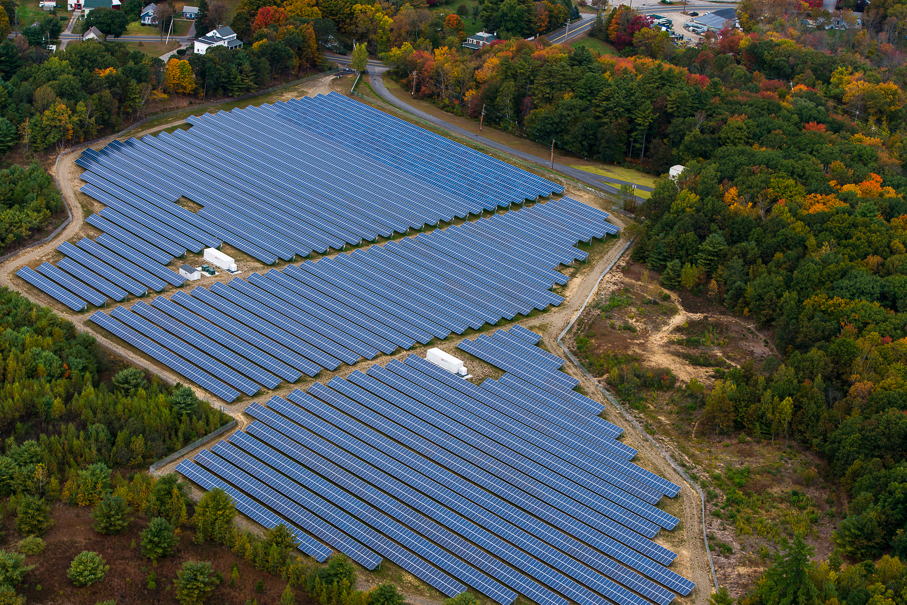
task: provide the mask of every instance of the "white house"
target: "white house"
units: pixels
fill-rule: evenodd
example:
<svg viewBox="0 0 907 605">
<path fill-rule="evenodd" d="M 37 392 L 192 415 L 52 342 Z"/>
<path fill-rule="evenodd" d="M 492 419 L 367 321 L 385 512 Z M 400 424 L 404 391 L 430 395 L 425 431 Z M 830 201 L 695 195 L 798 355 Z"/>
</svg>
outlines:
<svg viewBox="0 0 907 605">
<path fill-rule="evenodd" d="M 104 36 L 102 32 L 98 28 L 93 26 L 83 35 L 82 40 L 84 41 L 93 40 L 104 41 Z"/>
<path fill-rule="evenodd" d="M 481 49 L 482 47 L 486 46 L 494 41 L 498 40 L 497 35 L 481 31 L 469 37 L 463 42 L 462 46 L 468 48 L 475 50 Z"/>
<path fill-rule="evenodd" d="M 157 25 L 158 21 L 156 14 L 156 4 L 152 3 L 145 7 L 142 11 L 140 17 L 140 21 L 142 25 L 150 26 Z"/>
<path fill-rule="evenodd" d="M 182 14 L 184 19 L 196 19 L 199 11 L 198 7 L 188 6 L 184 6 L 182 10 Z"/>
<path fill-rule="evenodd" d="M 191 266 L 187 264 L 183 264 L 179 269 L 179 274 L 185 278 L 190 281 L 195 281 L 201 279 L 201 273 L 199 269 Z"/>
<path fill-rule="evenodd" d="M 197 54 L 205 54 L 210 47 L 222 46 L 231 49 L 242 48 L 243 42 L 237 39 L 237 35 L 228 25 L 211 31 L 204 36 L 195 40 L 194 45 L 194 52 Z"/>
</svg>

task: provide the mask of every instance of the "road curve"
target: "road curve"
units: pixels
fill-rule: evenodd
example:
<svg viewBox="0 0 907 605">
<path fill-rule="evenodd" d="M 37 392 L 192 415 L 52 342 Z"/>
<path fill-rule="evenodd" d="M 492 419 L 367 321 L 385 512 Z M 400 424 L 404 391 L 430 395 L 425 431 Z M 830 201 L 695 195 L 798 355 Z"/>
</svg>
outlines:
<svg viewBox="0 0 907 605">
<path fill-rule="evenodd" d="M 380 97 L 392 105 L 434 125 L 496 150 L 548 168 L 552 167 L 551 163 L 531 154 L 520 151 L 464 129 L 425 112 L 399 99 L 390 92 L 383 83 L 383 75 L 387 72 L 387 68 L 377 61 L 369 61 L 367 68 L 372 88 Z M 555 162 L 553 169 L 585 184 L 612 194 L 619 194 L 619 186 L 632 183 L 588 172 Z M 343 56 L 326 54 L 326 58 L 340 64 L 349 64 L 351 58 Z M 650 187 L 636 186 L 639 190 L 652 191 Z M 637 196 L 637 202 L 644 201 Z"/>
</svg>

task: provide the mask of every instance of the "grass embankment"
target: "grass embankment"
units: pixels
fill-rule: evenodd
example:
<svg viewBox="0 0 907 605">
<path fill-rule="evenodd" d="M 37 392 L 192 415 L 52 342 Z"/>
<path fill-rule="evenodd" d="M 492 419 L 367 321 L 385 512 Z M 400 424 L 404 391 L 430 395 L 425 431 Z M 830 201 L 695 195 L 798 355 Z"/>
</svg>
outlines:
<svg viewBox="0 0 907 605">
<path fill-rule="evenodd" d="M 570 47 L 575 49 L 579 47 L 583 47 L 587 48 L 591 51 L 599 53 L 601 55 L 619 55 L 619 52 L 611 45 L 599 39 L 586 36 L 587 37 L 580 38 L 570 43 Z"/>
<path fill-rule="evenodd" d="M 657 177 L 634 169 L 618 166 L 600 164 L 596 166 L 582 165 L 570 165 L 574 168 L 595 174 L 616 179 L 637 185 L 637 186 L 654 187 L 655 183 Z M 650 192 L 638 189 L 635 194 L 646 199 L 650 196 Z"/>
<path fill-rule="evenodd" d="M 131 50 L 138 50 L 150 56 L 159 57 L 180 47 L 180 43 L 172 39 L 169 43 L 161 41 L 147 42 L 137 41 L 121 42 L 119 43 Z"/>
</svg>

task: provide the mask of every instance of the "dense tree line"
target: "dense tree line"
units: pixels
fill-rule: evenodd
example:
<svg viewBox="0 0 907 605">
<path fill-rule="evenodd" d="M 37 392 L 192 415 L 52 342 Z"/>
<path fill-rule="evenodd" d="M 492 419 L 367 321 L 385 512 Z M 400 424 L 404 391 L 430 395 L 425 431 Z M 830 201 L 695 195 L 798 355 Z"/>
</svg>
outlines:
<svg viewBox="0 0 907 605">
<path fill-rule="evenodd" d="M 198 399 L 189 387 L 167 387 L 156 380 L 148 381 L 142 372 L 133 368 L 119 372 L 109 381 L 101 377 L 111 369 L 91 336 L 76 332 L 72 324 L 5 288 L 0 291 L 0 434 L 3 438 L 0 460 L 0 494 L 7 496 L 16 494 L 93 504 L 109 482 L 110 468 L 146 465 L 216 429 L 226 421 L 226 416 Z"/>
<path fill-rule="evenodd" d="M 60 212 L 63 207 L 61 198 L 50 176 L 39 165 L 33 164 L 27 168 L 16 166 L 0 171 L 0 254 L 15 243 L 28 239 L 47 222 L 52 213 Z M 14 128 L 7 122 L 0 122 L 0 137 L 4 136 L 4 128 Z"/>
</svg>

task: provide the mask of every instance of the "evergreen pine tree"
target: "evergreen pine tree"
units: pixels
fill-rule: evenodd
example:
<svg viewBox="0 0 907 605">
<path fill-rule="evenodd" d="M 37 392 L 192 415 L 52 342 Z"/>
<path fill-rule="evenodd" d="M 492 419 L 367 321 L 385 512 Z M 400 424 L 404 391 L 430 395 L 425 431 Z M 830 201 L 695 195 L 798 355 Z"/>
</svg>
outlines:
<svg viewBox="0 0 907 605">
<path fill-rule="evenodd" d="M 142 555 L 154 561 L 169 556 L 173 551 L 179 541 L 179 537 L 175 534 L 174 529 L 166 519 L 160 517 L 156 517 L 150 522 L 148 526 L 141 534 L 141 543 Z"/>
<path fill-rule="evenodd" d="M 715 274 L 723 258 L 727 245 L 723 237 L 720 234 L 714 233 L 708 236 L 703 243 L 700 248 L 697 261 L 699 266 L 703 268 L 709 276 Z"/>
<path fill-rule="evenodd" d="M 662 271 L 668 262 L 668 256 L 666 248 L 663 241 L 658 241 L 649 256 L 647 263 L 650 268 L 656 271 Z"/>
<path fill-rule="evenodd" d="M 286 587 L 281 596 L 280 605 L 295 605 L 296 601 L 294 592 L 293 592 L 289 583 L 288 583 Z"/>
<path fill-rule="evenodd" d="M 215 29 L 209 22 L 208 13 L 209 7 L 208 0 L 200 0 L 197 16 L 195 20 L 195 26 L 196 38 L 203 36 L 213 29 Z"/>
<path fill-rule="evenodd" d="M 129 515 L 131 511 L 126 501 L 121 497 L 117 495 L 109 495 L 99 502 L 92 510 L 91 515 L 95 522 L 93 526 L 97 532 L 108 535 L 119 534 L 127 528 L 129 523 Z"/>
<path fill-rule="evenodd" d="M 661 284 L 667 288 L 674 289 L 678 288 L 680 286 L 682 271 L 682 266 L 679 260 L 675 259 L 668 263 L 661 278 Z"/>
</svg>

